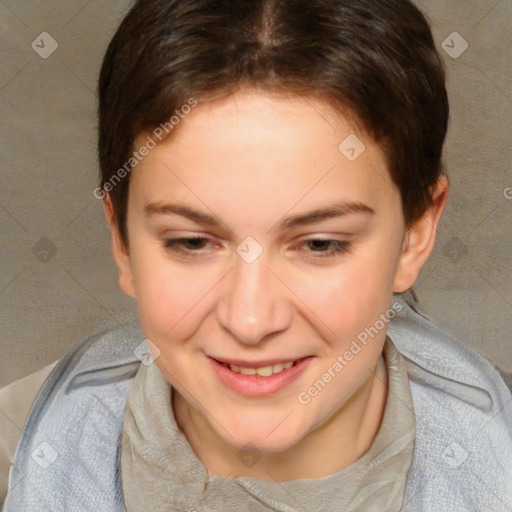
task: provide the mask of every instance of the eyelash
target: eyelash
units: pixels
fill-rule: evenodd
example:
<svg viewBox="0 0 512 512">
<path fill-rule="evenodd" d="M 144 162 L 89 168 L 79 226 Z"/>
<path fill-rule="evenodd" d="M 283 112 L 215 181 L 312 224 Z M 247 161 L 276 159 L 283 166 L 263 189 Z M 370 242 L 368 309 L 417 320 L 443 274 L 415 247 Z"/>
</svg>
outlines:
<svg viewBox="0 0 512 512">
<path fill-rule="evenodd" d="M 306 243 L 321 242 L 329 243 L 335 247 L 330 251 L 308 251 L 315 255 L 312 259 L 323 258 L 327 258 L 348 253 L 351 249 L 351 243 L 346 241 L 334 240 L 327 239 L 311 238 L 312 239 L 302 240 L 302 246 Z M 188 237 L 186 238 L 182 238 L 168 239 L 164 240 L 162 245 L 167 250 L 175 253 L 192 257 L 199 256 L 201 251 L 185 249 L 183 246 L 191 241 L 211 241 L 211 239 L 204 237 Z"/>
</svg>

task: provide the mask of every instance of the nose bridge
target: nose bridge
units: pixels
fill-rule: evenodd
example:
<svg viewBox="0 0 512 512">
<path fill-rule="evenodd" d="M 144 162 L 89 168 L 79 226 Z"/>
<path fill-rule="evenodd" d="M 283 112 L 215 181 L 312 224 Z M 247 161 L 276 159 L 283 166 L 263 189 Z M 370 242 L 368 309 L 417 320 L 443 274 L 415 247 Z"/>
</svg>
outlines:
<svg viewBox="0 0 512 512">
<path fill-rule="evenodd" d="M 218 307 L 218 320 L 238 341 L 248 344 L 256 344 L 271 333 L 284 330 L 291 321 L 291 311 L 285 295 L 285 289 L 267 267 L 270 263 L 263 253 L 253 261 L 247 260 L 237 254 L 233 269 L 229 274 L 223 289 L 223 294 Z"/>
</svg>

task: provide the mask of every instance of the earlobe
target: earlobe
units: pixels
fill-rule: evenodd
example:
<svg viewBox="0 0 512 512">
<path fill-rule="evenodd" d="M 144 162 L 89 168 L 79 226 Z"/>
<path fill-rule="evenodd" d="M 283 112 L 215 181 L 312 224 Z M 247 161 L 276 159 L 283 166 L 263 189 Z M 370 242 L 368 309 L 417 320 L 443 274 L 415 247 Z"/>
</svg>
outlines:
<svg viewBox="0 0 512 512">
<path fill-rule="evenodd" d="M 405 236 L 401 254 L 399 260 L 393 290 L 396 293 L 404 292 L 413 286 L 424 264 L 430 255 L 433 249 L 435 241 L 437 229 L 448 199 L 449 191 L 449 181 L 443 174 L 433 188 L 432 195 L 433 204 L 427 208 L 423 216 L 411 225 Z"/>
<path fill-rule="evenodd" d="M 112 203 L 109 195 L 107 193 L 103 199 L 105 219 L 110 229 L 111 233 L 112 253 L 119 272 L 119 285 L 122 291 L 135 299 L 135 292 L 129 252 L 120 235 L 115 216 Z"/>
</svg>

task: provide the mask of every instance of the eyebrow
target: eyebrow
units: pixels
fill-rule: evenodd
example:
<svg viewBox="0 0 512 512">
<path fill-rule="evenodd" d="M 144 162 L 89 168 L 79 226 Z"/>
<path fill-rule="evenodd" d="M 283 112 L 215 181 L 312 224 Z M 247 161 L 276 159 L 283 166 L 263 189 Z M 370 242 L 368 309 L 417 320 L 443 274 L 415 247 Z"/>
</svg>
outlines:
<svg viewBox="0 0 512 512">
<path fill-rule="evenodd" d="M 364 203 L 358 202 L 340 202 L 334 204 L 291 216 L 282 219 L 277 225 L 277 229 L 281 231 L 315 223 L 332 218 L 340 217 L 351 214 L 364 213 L 373 215 L 376 213 L 374 209 Z M 157 203 L 148 203 L 144 208 L 144 211 L 147 216 L 171 214 L 176 214 L 200 224 L 212 227 L 220 227 L 224 224 L 216 216 L 196 210 L 184 204 L 172 203 Z"/>
</svg>

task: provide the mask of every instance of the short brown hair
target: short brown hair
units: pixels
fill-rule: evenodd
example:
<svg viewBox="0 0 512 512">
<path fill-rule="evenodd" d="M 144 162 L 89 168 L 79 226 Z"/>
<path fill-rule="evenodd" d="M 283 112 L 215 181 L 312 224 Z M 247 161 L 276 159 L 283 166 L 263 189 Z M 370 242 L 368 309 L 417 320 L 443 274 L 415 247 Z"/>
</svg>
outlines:
<svg viewBox="0 0 512 512">
<path fill-rule="evenodd" d="M 429 24 L 422 14 L 409 0 L 221 0 L 139 0 L 128 12 L 111 41 L 103 61 L 98 88 L 100 186 L 104 187 L 118 169 L 130 160 L 136 136 L 163 123 L 192 96 L 198 98 L 210 94 L 229 94 L 242 85 L 285 90 L 298 94 L 320 96 L 339 108 L 340 112 L 351 112 L 364 129 L 380 146 L 386 157 L 390 176 L 400 193 L 405 225 L 409 226 L 423 214 L 432 201 L 430 188 L 443 173 L 442 154 L 449 112 L 443 63 L 435 47 Z M 109 191 L 117 223 L 123 242 L 128 246 L 126 219 L 130 174 Z"/>
</svg>

